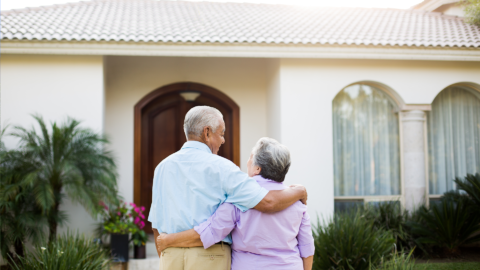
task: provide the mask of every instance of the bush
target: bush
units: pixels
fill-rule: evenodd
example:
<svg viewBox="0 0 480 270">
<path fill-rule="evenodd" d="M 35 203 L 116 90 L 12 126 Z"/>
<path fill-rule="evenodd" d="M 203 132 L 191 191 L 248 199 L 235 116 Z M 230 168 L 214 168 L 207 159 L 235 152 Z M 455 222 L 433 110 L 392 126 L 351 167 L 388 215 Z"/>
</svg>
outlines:
<svg viewBox="0 0 480 270">
<path fill-rule="evenodd" d="M 402 250 L 407 252 L 414 249 L 416 245 L 415 240 L 410 234 L 409 229 L 405 223 L 415 217 L 409 214 L 407 210 L 402 210 L 399 201 L 388 201 L 386 202 L 382 202 L 377 205 L 373 206 L 367 208 L 366 215 L 367 218 L 372 220 L 375 228 L 378 229 L 382 228 L 386 230 L 391 231 L 395 240 L 397 249 Z"/>
<path fill-rule="evenodd" d="M 457 187 L 461 190 L 465 191 L 469 196 L 472 201 L 472 202 L 476 207 L 477 214 L 480 214 L 480 174 L 478 173 L 474 175 L 470 174 L 469 174 L 465 177 L 465 181 L 458 178 L 454 180 L 457 185 Z"/>
<path fill-rule="evenodd" d="M 348 211 L 340 214 L 336 214 L 324 227 L 318 222 L 317 226 L 313 228 L 313 232 L 315 247 L 315 254 L 314 258 L 313 269 L 352 269 L 359 270 L 368 269 L 380 263 L 382 258 L 388 257 L 390 252 L 393 248 L 395 242 L 392 233 L 381 228 L 376 229 L 374 226 L 374 221 L 365 217 L 363 211 Z"/>
<path fill-rule="evenodd" d="M 38 246 L 31 252 L 26 251 L 26 256 L 19 258 L 20 263 L 10 263 L 10 267 L 17 270 L 24 269 L 26 270 L 35 269 L 64 270 L 64 269 L 75 270 L 90 270 L 109 269 L 110 265 L 110 259 L 109 252 L 102 248 L 91 240 L 78 233 L 74 235 L 68 233 L 60 237 L 50 243 L 45 247 Z"/>
<path fill-rule="evenodd" d="M 17 255 L 24 256 L 24 242 L 29 242 L 35 244 L 41 243 L 44 238 L 44 233 L 43 229 L 46 224 L 46 219 L 38 208 L 32 195 L 34 191 L 31 183 L 25 179 L 26 175 L 36 169 L 24 160 L 28 159 L 25 153 L 13 150 L 7 151 L 3 144 L 2 140 L 3 130 L 0 133 L 0 244 L 1 256 L 6 259 L 16 259 Z"/>
<path fill-rule="evenodd" d="M 443 251 L 443 255 L 448 257 L 452 256 L 456 256 L 460 254 L 459 246 L 472 243 L 480 240 L 480 235 L 475 235 L 480 229 L 480 215 L 474 214 L 471 199 L 454 192 L 450 192 L 438 203 L 430 206 L 430 211 L 423 207 L 418 214 L 422 217 L 423 222 L 410 222 L 411 231 L 420 237 L 416 240 L 420 243 L 432 246 Z"/>
</svg>

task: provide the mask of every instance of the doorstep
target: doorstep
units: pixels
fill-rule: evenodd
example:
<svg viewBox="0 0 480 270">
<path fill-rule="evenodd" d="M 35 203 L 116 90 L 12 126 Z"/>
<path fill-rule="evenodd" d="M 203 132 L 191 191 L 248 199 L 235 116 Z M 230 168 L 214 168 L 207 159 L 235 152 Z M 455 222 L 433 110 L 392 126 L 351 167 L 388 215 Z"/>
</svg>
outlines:
<svg viewBox="0 0 480 270">
<path fill-rule="evenodd" d="M 113 263 L 110 269 L 113 270 L 158 270 L 160 265 L 160 258 L 159 258 L 155 247 L 155 243 L 151 242 L 146 242 L 146 251 L 147 259 L 137 259 L 129 258 L 129 262 L 124 264 L 120 263 Z"/>
<path fill-rule="evenodd" d="M 160 265 L 160 260 L 157 256 L 157 258 L 137 259 L 129 259 L 129 263 L 112 263 L 110 270 L 158 270 Z"/>
<path fill-rule="evenodd" d="M 128 270 L 158 270 L 160 266 L 160 258 L 159 259 L 157 255 L 157 258 L 136 259 L 130 259 L 128 263 Z"/>
</svg>

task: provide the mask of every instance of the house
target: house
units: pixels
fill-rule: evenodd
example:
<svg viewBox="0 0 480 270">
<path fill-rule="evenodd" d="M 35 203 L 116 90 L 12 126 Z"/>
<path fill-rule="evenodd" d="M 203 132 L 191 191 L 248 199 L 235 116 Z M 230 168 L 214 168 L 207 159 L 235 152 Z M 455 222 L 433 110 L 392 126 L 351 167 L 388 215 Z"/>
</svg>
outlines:
<svg viewBox="0 0 480 270">
<path fill-rule="evenodd" d="M 82 120 L 84 125 L 107 134 L 117 158 L 120 191 L 125 200 L 150 207 L 153 169 L 162 159 L 179 149 L 185 140 L 181 126 L 186 111 L 194 105 L 215 105 L 224 115 L 227 128 L 225 144 L 220 154 L 236 163 L 244 170 L 251 149 L 260 137 L 267 136 L 277 139 L 290 148 L 293 162 L 285 182 L 304 184 L 309 192 L 309 210 L 314 219 L 325 217 L 350 205 L 397 200 L 408 209 L 412 209 L 425 200 L 436 199 L 445 191 L 454 188 L 452 178 L 480 171 L 480 28 L 464 22 L 463 18 L 424 10 L 301 7 L 263 4 L 138 0 L 96 0 L 92 1 L 1 12 L 1 124 L 32 125 L 31 113 L 39 113 L 47 119 L 60 121 L 69 116 Z M 62 207 L 70 213 L 70 228 L 91 232 L 94 222 L 80 206 L 68 203 Z M 16 142 L 10 139 L 6 144 L 12 148 Z"/>
</svg>

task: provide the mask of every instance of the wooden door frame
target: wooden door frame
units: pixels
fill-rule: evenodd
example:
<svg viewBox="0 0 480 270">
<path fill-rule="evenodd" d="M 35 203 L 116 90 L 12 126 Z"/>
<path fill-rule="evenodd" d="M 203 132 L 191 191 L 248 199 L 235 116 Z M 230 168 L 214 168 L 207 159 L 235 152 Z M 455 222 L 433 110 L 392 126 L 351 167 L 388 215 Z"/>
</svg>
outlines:
<svg viewBox="0 0 480 270">
<path fill-rule="evenodd" d="M 225 104 L 232 110 L 232 130 L 233 138 L 228 138 L 233 140 L 233 162 L 238 166 L 240 166 L 240 121 L 239 106 L 230 97 L 218 90 L 212 87 L 203 84 L 191 82 L 179 82 L 160 87 L 149 93 L 138 102 L 136 104 L 134 108 L 134 203 L 138 205 L 140 204 L 141 189 L 141 140 L 142 136 L 141 127 L 142 110 L 153 101 L 164 95 L 177 92 L 198 92 L 202 95 Z"/>
</svg>

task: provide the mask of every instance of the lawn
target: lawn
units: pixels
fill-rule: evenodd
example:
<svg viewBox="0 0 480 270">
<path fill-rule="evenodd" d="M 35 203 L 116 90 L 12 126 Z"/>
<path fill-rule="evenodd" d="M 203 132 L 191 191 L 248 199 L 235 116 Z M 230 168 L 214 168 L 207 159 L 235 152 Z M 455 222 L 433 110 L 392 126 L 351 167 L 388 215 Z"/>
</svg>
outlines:
<svg viewBox="0 0 480 270">
<path fill-rule="evenodd" d="M 480 268 L 480 262 L 458 262 L 456 263 L 428 263 L 416 264 L 415 268 L 413 269 L 418 270 L 479 270 Z"/>
</svg>

